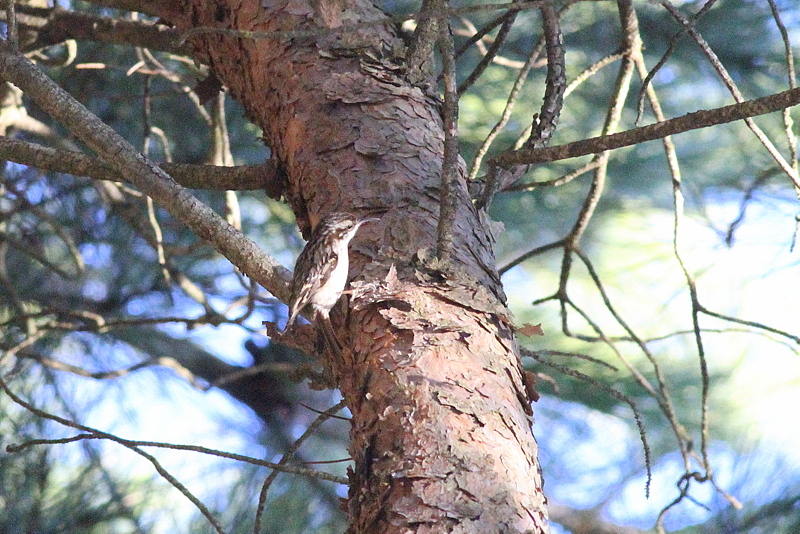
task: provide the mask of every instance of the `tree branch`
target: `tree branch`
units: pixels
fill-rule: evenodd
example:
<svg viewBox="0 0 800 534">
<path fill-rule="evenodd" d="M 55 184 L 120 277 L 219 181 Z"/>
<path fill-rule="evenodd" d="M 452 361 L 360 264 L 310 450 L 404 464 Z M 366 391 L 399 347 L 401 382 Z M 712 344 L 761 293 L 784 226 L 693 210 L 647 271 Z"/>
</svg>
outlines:
<svg viewBox="0 0 800 534">
<path fill-rule="evenodd" d="M 737 103 L 743 102 L 744 98 L 733 79 L 716 54 L 689 21 L 667 0 L 658 0 L 676 20 L 687 27 L 687 31 L 701 49 Z M 776 162 L 792 181 L 795 187 L 800 190 L 800 176 L 795 168 L 789 164 L 767 136 L 755 123 L 751 118 L 747 117 L 744 121 L 756 137 L 764 146 Z M 708 5 L 713 2 L 709 0 Z"/>
<path fill-rule="evenodd" d="M 412 41 L 407 50 L 406 59 L 407 68 L 406 79 L 411 85 L 418 85 L 431 81 L 433 69 L 433 53 L 440 36 L 438 26 L 442 20 L 433 13 L 445 11 L 446 4 L 441 0 L 423 0 L 418 17 Z"/>
<path fill-rule="evenodd" d="M 437 232 L 437 256 L 446 266 L 449 262 L 453 246 L 453 229 L 457 208 L 457 195 L 455 190 L 457 186 L 459 157 L 458 148 L 458 96 L 453 39 L 449 21 L 446 17 L 438 21 L 440 52 L 443 67 L 444 85 L 444 94 L 443 115 L 445 139 L 442 166 L 439 218 Z M 443 6 L 450 7 L 446 0 Z"/>
<path fill-rule="evenodd" d="M 54 45 L 70 39 L 95 41 L 103 43 L 120 44 L 145 47 L 151 49 L 185 55 L 191 55 L 191 47 L 181 41 L 182 37 L 180 33 L 166 25 L 145 21 L 132 21 L 100 16 L 83 12 L 53 9 L 46 15 L 39 8 L 37 16 L 17 17 L 21 28 L 27 27 L 36 29 L 39 33 L 36 40 L 25 48 L 31 50 Z M 1 11 L 2 19 L 6 18 L 5 12 Z"/>
<path fill-rule="evenodd" d="M 506 168 L 514 165 L 550 162 L 577 157 L 634 145 L 644 142 L 663 138 L 667 136 L 774 112 L 800 104 L 800 87 L 768 96 L 710 110 L 702 110 L 672 119 L 610 135 L 591 138 L 567 144 L 536 149 L 526 148 L 503 154 L 494 159 L 493 163 L 499 167 Z"/>
<path fill-rule="evenodd" d="M 156 2 L 149 0 L 86 0 L 90 3 L 123 11 L 127 11 L 136 12 L 156 17 L 169 18 L 168 15 L 181 9 L 179 0 L 160 0 Z"/>
<path fill-rule="evenodd" d="M 169 177 L 163 170 L 140 154 L 123 138 L 89 111 L 39 70 L 27 58 L 10 50 L 6 42 L 0 42 L 0 77 L 18 86 L 44 111 L 67 126 L 76 137 L 82 141 L 120 174 L 125 176 L 141 191 L 147 195 L 238 267 L 280 299 L 286 301 L 289 297 L 291 275 L 289 271 L 264 252 L 226 221 Z"/>
<path fill-rule="evenodd" d="M 547 60 L 546 87 L 540 114 L 535 114 L 532 122 L 531 135 L 523 146 L 528 149 L 535 149 L 547 146 L 556 128 L 563 104 L 564 94 L 566 88 L 565 55 L 559 16 L 550 0 L 546 0 L 541 4 L 542 23 Z M 497 165 L 496 160 L 490 160 L 486 183 L 483 191 L 476 203 L 477 209 L 484 209 L 489 206 L 495 193 L 516 180 L 528 170 L 523 167 L 509 173 L 504 165 Z"/>
<path fill-rule="evenodd" d="M 542 21 L 548 62 L 545 94 L 539 117 L 534 120 L 534 132 L 524 146 L 531 147 L 542 147 L 548 144 L 556 127 L 563 103 L 564 92 L 566 87 L 565 62 L 565 55 L 559 17 L 551 1 L 546 1 L 541 5 Z"/>
<path fill-rule="evenodd" d="M 504 43 L 514 23 L 519 12 L 517 11 L 509 11 L 504 15 L 504 19 L 501 27 L 497 35 L 486 53 L 479 63 L 462 83 L 458 87 L 458 95 L 463 95 L 467 90 L 482 74 L 488 66 L 496 57 L 501 47 Z"/>
<path fill-rule="evenodd" d="M 255 190 L 266 189 L 270 192 L 277 192 L 281 189 L 282 178 L 271 161 L 267 161 L 261 166 L 251 166 L 224 167 L 209 165 L 179 164 L 163 163 L 158 165 L 181 186 L 194 189 L 229 190 Z M 107 163 L 99 159 L 75 151 L 55 149 L 6 137 L 0 137 L 0 159 L 41 169 L 45 171 L 63 173 L 100 180 L 119 181 L 129 181 L 126 175 L 122 175 Z"/>
</svg>

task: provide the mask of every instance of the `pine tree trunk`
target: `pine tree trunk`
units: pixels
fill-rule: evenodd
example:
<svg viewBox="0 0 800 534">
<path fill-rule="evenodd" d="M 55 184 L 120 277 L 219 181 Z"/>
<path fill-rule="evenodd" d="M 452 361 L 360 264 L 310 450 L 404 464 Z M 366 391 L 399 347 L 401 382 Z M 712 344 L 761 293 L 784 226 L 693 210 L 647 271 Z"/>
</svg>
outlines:
<svg viewBox="0 0 800 534">
<path fill-rule="evenodd" d="M 345 361 L 335 364 L 334 372 L 353 416 L 351 454 L 355 461 L 347 507 L 351 533 L 436 532 L 548 532 L 536 443 L 530 429 L 530 388 L 518 356 L 504 296 L 494 265 L 488 221 L 476 211 L 467 193 L 461 169 L 453 252 L 449 266 L 432 261 L 435 249 L 444 134 L 437 100 L 428 90 L 405 83 L 395 57 L 405 48 L 382 12 L 365 0 L 259 0 L 225 1 L 187 0 L 167 18 L 182 30 L 205 27 L 284 33 L 268 38 L 249 39 L 214 33 L 194 33 L 189 39 L 197 54 L 247 109 L 249 118 L 262 128 L 273 157 L 288 177 L 283 194 L 294 210 L 305 233 L 321 215 L 334 211 L 361 213 L 370 208 L 389 208 L 380 221 L 364 227 L 351 244 L 351 276 L 354 280 L 349 310 L 337 308 L 332 316 Z M 335 28 L 365 21 L 376 22 L 356 29 L 310 36 L 290 32 Z"/>
</svg>

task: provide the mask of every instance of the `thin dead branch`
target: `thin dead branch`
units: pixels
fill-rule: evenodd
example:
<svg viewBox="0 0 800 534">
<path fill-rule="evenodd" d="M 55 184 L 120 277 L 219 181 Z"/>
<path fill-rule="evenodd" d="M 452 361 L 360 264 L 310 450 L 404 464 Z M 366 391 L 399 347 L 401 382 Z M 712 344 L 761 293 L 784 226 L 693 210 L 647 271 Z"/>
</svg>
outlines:
<svg viewBox="0 0 800 534">
<path fill-rule="evenodd" d="M 439 29 L 439 24 L 448 19 L 439 17 L 434 14 L 445 10 L 446 3 L 441 0 L 423 0 L 413 37 L 406 54 L 406 62 L 407 66 L 406 77 L 407 81 L 413 85 L 418 85 L 431 82 L 433 69 L 433 54 L 437 43 L 441 37 Z"/>
<path fill-rule="evenodd" d="M 492 161 L 495 165 L 505 168 L 518 165 L 552 162 L 635 145 L 648 141 L 661 139 L 667 136 L 774 112 L 800 104 L 800 87 L 764 97 L 714 109 L 698 111 L 643 127 L 635 128 L 611 135 L 595 137 L 567 144 L 537 149 L 522 149 L 500 155 Z"/>
<path fill-rule="evenodd" d="M 546 366 L 557 370 L 562 373 L 588 383 L 608 393 L 618 400 L 628 405 L 632 410 L 644 451 L 646 472 L 645 494 L 649 498 L 652 476 L 651 451 L 647 440 L 643 422 L 639 411 L 635 403 L 631 398 L 603 383 L 581 372 L 559 364 L 554 363 L 545 358 L 542 358 L 537 351 L 532 351 L 525 349 L 521 349 L 521 354 L 531 358 Z"/>
<path fill-rule="evenodd" d="M 444 152 L 442 165 L 440 210 L 437 231 L 437 257 L 446 267 L 449 263 L 453 245 L 453 225 L 455 220 L 457 204 L 456 188 L 458 187 L 459 158 L 458 145 L 458 96 L 453 39 L 448 19 L 441 19 L 439 23 L 439 38 L 440 52 L 442 59 L 445 91 L 443 109 L 444 131 Z"/>
<path fill-rule="evenodd" d="M 87 177 L 98 180 L 116 181 L 126 181 L 126 175 L 120 173 L 110 165 L 98 158 L 73 151 L 55 149 L 36 144 L 0 136 L 0 158 L 20 164 L 38 168 L 46 171 Z M 260 190 L 266 188 L 279 187 L 283 180 L 272 162 L 268 160 L 263 165 L 255 166 L 220 167 L 209 165 L 162 163 L 158 165 L 179 184 L 185 187 L 195 189 L 228 190 Z"/>
<path fill-rule="evenodd" d="M 666 8 L 675 19 L 686 27 L 689 34 L 700 47 L 738 104 L 744 102 L 744 98 L 733 80 L 717 56 L 696 29 L 692 27 L 690 22 L 667 0 L 659 0 L 660 4 Z M 773 158 L 792 181 L 796 190 L 800 190 L 800 175 L 795 167 L 789 164 L 766 135 L 755 123 L 749 115 L 743 119 L 747 125 Z"/>
<path fill-rule="evenodd" d="M 101 121 L 40 71 L 28 59 L 14 53 L 3 42 L 0 46 L 0 76 L 21 88 L 46 112 L 66 125 L 80 139 L 99 154 L 121 174 L 125 174 L 141 191 L 150 196 L 176 218 L 210 243 L 222 254 L 279 298 L 288 299 L 291 276 L 289 271 L 262 251 L 258 247 L 209 208 L 169 178 L 160 168 L 137 153 L 129 143 Z"/>
<path fill-rule="evenodd" d="M 474 83 L 478 79 L 488 66 L 488 65 L 494 61 L 512 28 L 517 16 L 518 11 L 509 11 L 506 15 L 498 32 L 492 43 L 484 56 L 467 77 L 458 87 L 457 92 L 459 96 L 464 94 Z"/>
<path fill-rule="evenodd" d="M 674 52 L 677 44 L 681 37 L 687 33 L 689 25 L 682 27 L 670 40 L 667 49 L 654 67 L 648 72 L 643 80 L 642 85 L 637 98 L 637 119 L 635 124 L 638 125 L 642 117 L 644 110 L 644 103 L 645 95 L 649 88 L 654 77 L 667 62 Z M 717 0 L 708 0 L 699 11 L 692 16 L 690 21 L 690 25 L 695 25 L 709 9 L 714 5 Z"/>
<path fill-rule="evenodd" d="M 555 130 L 563 103 L 563 96 L 566 85 L 564 51 L 558 12 L 556 12 L 551 0 L 547 0 L 541 5 L 542 23 L 547 61 L 547 69 L 545 93 L 540 113 L 534 116 L 531 135 L 525 144 L 526 148 L 533 150 L 547 146 Z M 492 160 L 489 167 L 484 188 L 476 203 L 477 209 L 488 209 L 495 193 L 517 180 L 522 173 L 527 172 L 527 166 L 522 166 L 511 172 L 507 171 L 505 167 Z"/>
<path fill-rule="evenodd" d="M 303 443 L 316 432 L 323 423 L 334 416 L 338 412 L 346 407 L 346 402 L 343 400 L 338 403 L 319 415 L 298 439 L 294 441 L 278 463 L 279 466 L 284 466 L 293 460 L 297 452 Z M 267 493 L 271 485 L 277 477 L 280 471 L 275 468 L 267 477 L 263 483 L 259 497 L 256 515 L 253 528 L 253 534 L 259 534 L 261 531 L 261 522 L 263 514 L 265 510 Z"/>
<path fill-rule="evenodd" d="M 64 426 L 85 432 L 85 434 L 64 440 L 55 440 L 58 442 L 63 443 L 80 439 L 104 439 L 115 441 L 149 461 L 160 475 L 187 498 L 201 513 L 209 522 L 219 534 L 225 534 L 218 520 L 202 502 L 162 466 L 155 457 L 141 449 L 139 444 L 126 440 L 121 439 L 114 435 L 97 430 L 74 422 L 39 409 L 16 395 L 0 377 L 0 388 L 17 404 L 40 418 L 52 420 Z M 6 447 L 7 452 L 19 452 L 32 445 L 49 444 L 53 440 L 38 440 L 27 442 L 17 446 L 11 445 Z"/>
</svg>

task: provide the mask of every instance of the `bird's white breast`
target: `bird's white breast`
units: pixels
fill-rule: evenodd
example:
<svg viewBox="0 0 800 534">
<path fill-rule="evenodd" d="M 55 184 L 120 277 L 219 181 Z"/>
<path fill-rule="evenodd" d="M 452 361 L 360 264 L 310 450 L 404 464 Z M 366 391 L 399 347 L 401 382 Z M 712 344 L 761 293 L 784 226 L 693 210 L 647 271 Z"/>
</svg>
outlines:
<svg viewBox="0 0 800 534">
<path fill-rule="evenodd" d="M 339 258 L 336 266 L 325 283 L 311 297 L 310 302 L 313 307 L 329 310 L 334 306 L 345 287 L 347 280 L 349 269 L 349 260 L 348 249 L 349 239 L 344 239 L 339 242 L 335 257 Z"/>
</svg>

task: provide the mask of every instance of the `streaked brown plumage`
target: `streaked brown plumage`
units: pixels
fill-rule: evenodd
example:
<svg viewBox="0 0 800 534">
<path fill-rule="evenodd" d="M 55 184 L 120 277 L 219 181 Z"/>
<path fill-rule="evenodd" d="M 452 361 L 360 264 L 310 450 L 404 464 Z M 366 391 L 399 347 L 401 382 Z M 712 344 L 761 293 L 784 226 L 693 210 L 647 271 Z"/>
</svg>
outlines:
<svg viewBox="0 0 800 534">
<path fill-rule="evenodd" d="M 330 311 L 339 299 L 346 286 L 349 267 L 349 258 L 348 245 L 360 226 L 369 221 L 378 220 L 374 218 L 359 218 L 347 213 L 331 213 L 323 218 L 315 228 L 309 241 L 297 259 L 293 276 L 293 286 L 289 305 L 290 311 L 289 319 L 284 330 L 288 330 L 300 312 L 309 304 L 312 308 L 315 316 L 327 321 Z"/>
</svg>

